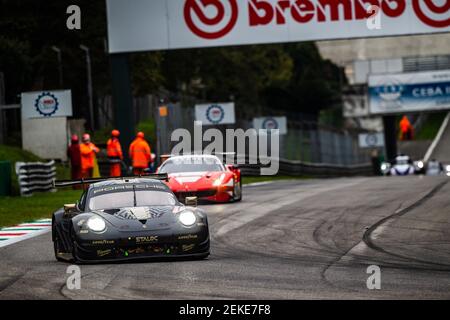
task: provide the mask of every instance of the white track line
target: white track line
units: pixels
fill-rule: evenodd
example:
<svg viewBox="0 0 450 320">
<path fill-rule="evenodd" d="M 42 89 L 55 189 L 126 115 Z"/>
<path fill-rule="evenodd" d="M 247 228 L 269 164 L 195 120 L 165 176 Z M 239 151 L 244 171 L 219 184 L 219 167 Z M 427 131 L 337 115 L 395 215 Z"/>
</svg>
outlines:
<svg viewBox="0 0 450 320">
<path fill-rule="evenodd" d="M 8 227 L 0 229 L 0 238 L 3 238 L 1 234 L 16 233 L 25 233 L 24 235 L 16 236 L 5 236 L 6 240 L 0 241 L 0 248 L 8 246 L 12 244 L 38 236 L 47 233 L 51 230 L 51 219 L 42 219 L 40 220 L 34 221 L 30 223 L 23 223 L 12 227 Z M 23 228 L 35 228 L 39 230 L 16 230 Z M 46 225 L 44 226 L 39 226 L 33 227 L 33 225 Z"/>
<path fill-rule="evenodd" d="M 265 181 L 263 182 L 258 182 L 246 184 L 242 185 L 245 187 L 253 187 L 267 185 L 271 184 L 275 181 Z"/>
</svg>

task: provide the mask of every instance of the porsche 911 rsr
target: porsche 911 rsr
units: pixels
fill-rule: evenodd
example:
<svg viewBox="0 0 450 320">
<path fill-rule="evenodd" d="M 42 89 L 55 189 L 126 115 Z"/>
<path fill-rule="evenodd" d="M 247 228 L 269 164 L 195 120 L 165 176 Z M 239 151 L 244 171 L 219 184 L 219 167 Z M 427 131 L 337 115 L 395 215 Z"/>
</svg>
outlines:
<svg viewBox="0 0 450 320">
<path fill-rule="evenodd" d="M 213 155 L 184 155 L 180 156 L 174 156 L 167 159 L 158 169 L 157 173 L 167 173 L 169 178 L 167 184 L 180 201 L 189 196 L 196 196 L 200 199 L 209 201 L 222 202 L 240 201 L 242 198 L 242 185 L 240 169 L 232 165 L 224 165 L 218 157 Z"/>
<path fill-rule="evenodd" d="M 55 255 L 57 260 L 69 260 L 77 263 L 115 261 L 140 259 L 185 257 L 198 258 L 206 258 L 209 254 L 209 234 L 207 217 L 203 211 L 194 207 L 186 206 L 179 202 L 170 189 L 161 180 L 146 178 L 115 178 L 97 182 L 98 179 L 87 180 L 82 183 L 91 183 L 76 204 L 66 205 L 52 215 L 52 237 Z M 55 186 L 70 186 L 78 182 L 55 182 Z M 195 197 L 186 200 L 196 202 Z M 152 175 L 158 178 L 162 175 Z"/>
</svg>

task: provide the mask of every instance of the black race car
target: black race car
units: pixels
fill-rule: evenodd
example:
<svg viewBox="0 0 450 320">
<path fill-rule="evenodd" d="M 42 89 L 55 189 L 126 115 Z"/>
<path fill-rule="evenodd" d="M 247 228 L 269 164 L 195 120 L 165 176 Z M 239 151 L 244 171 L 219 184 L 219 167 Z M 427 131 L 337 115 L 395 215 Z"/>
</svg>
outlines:
<svg viewBox="0 0 450 320">
<path fill-rule="evenodd" d="M 76 181 L 57 181 L 53 184 L 58 187 L 70 186 L 80 184 L 89 185 L 82 194 L 80 201 L 75 204 L 66 205 L 54 213 L 52 219 L 52 237 L 56 259 L 79 263 L 116 261 L 155 258 L 185 257 L 202 259 L 208 257 L 210 244 L 207 216 L 200 210 L 194 207 L 196 203 L 196 197 L 186 199 L 187 206 L 179 202 L 167 185 L 160 180 L 167 180 L 167 175 L 161 174 L 142 177 L 99 179 L 91 179 Z"/>
</svg>

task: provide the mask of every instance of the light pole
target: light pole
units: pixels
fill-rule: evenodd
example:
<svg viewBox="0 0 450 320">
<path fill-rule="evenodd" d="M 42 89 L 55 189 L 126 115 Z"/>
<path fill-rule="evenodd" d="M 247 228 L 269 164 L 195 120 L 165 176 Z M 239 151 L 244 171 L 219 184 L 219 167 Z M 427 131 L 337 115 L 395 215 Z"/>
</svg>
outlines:
<svg viewBox="0 0 450 320">
<path fill-rule="evenodd" d="M 51 48 L 55 53 L 56 51 L 58 63 L 59 79 L 59 83 L 60 89 L 63 89 L 63 75 L 62 62 L 62 58 L 61 51 L 58 47 L 54 46 L 51 47 Z"/>
<path fill-rule="evenodd" d="M 87 74 L 87 89 L 88 91 L 89 109 L 90 124 L 92 131 L 94 128 L 94 120 L 93 99 L 92 79 L 91 68 L 91 64 L 90 53 L 89 48 L 83 45 L 80 45 L 80 49 L 81 49 L 85 52 L 86 56 Z"/>
</svg>

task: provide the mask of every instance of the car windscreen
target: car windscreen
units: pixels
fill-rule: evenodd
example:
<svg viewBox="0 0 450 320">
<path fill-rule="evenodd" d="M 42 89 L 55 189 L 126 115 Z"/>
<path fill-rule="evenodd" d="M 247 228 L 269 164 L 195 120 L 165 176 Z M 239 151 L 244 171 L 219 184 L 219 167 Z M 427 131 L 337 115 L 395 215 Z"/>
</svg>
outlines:
<svg viewBox="0 0 450 320">
<path fill-rule="evenodd" d="M 173 159 L 166 160 L 159 171 L 161 173 L 169 173 L 196 172 L 209 172 L 224 171 L 224 167 L 217 159 L 211 158 L 191 157 L 193 158 Z"/>
<path fill-rule="evenodd" d="M 171 206 L 176 205 L 177 201 L 171 193 L 163 191 L 149 190 L 136 190 L 135 192 L 131 190 L 132 191 L 124 191 L 108 193 L 105 193 L 93 196 L 89 200 L 89 204 L 88 206 L 90 210 L 105 210 L 110 209 L 140 206 Z"/>
</svg>

